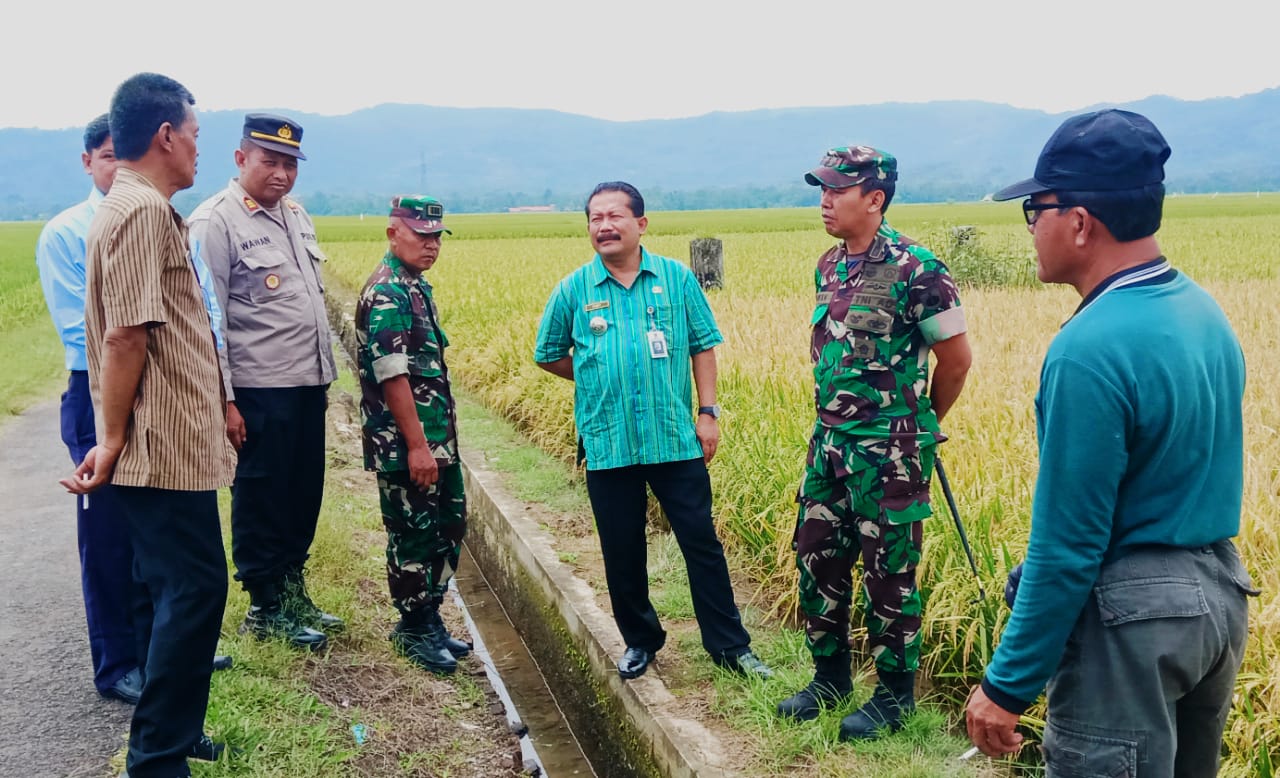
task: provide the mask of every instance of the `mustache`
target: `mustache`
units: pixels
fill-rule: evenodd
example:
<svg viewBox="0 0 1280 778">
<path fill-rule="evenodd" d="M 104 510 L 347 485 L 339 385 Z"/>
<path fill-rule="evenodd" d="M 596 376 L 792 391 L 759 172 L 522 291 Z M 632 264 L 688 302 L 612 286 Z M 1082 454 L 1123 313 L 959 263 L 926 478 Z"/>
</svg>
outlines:
<svg viewBox="0 0 1280 778">
<path fill-rule="evenodd" d="M 597 235 L 597 241 L 612 240 L 621 240 L 621 234 L 614 232 L 602 232 Z"/>
</svg>

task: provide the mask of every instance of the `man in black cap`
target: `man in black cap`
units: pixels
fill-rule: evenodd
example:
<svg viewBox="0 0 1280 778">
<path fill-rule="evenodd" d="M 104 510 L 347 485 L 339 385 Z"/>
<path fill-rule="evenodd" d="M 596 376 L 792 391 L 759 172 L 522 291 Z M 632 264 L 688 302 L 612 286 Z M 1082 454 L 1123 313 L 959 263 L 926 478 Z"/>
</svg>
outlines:
<svg viewBox="0 0 1280 778">
<path fill-rule="evenodd" d="M 1025 197 L 1022 208 L 1036 247 L 1040 280 L 1072 285 L 1083 299 L 1048 349 L 1035 402 L 1040 459 L 1028 549 L 1007 629 L 979 687 L 974 688 L 967 709 L 967 733 L 980 750 L 992 756 L 1018 751 L 1023 737 L 1014 731 L 1020 714 L 1047 690 L 1048 714 L 1042 748 L 1049 777 L 1102 775 L 1199 777 L 1216 775 L 1223 731 L 1247 635 L 1247 596 L 1257 594 L 1231 540 L 1239 528 L 1243 478 L 1242 405 L 1245 365 L 1238 341 L 1217 302 L 1164 258 L 1154 236 L 1162 217 L 1164 166 L 1171 150 L 1157 128 L 1141 114 L 1107 109 L 1067 119 L 1041 152 L 1034 177 L 996 193 L 995 200 Z"/>
<path fill-rule="evenodd" d="M 321 611 L 311 600 L 304 585 L 303 570 L 316 529 L 324 481 L 326 389 L 336 374 L 323 294 L 321 265 L 324 260 L 310 216 L 290 197 L 302 158 L 302 127 L 285 117 L 253 112 L 245 117 L 241 145 L 233 152 L 240 175 L 195 210 L 190 219 L 193 246 L 211 270 L 222 311 L 226 348 L 220 353 L 227 400 L 227 436 L 240 454 L 232 494 L 232 554 L 237 576 L 252 601 L 241 630 L 260 638 L 281 637 L 297 648 L 320 650 L 327 642 L 326 634 L 342 628 L 342 620 Z"/>
</svg>

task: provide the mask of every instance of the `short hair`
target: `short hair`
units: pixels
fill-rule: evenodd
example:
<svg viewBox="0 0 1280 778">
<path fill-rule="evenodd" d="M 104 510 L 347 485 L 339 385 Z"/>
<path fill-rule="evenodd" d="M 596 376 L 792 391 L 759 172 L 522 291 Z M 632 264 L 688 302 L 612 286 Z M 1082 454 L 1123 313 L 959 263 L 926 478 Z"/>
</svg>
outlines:
<svg viewBox="0 0 1280 778">
<path fill-rule="evenodd" d="M 90 154 L 102 146 L 111 136 L 108 114 L 104 113 L 90 121 L 84 130 L 83 139 L 85 152 Z"/>
<path fill-rule="evenodd" d="M 858 184 L 863 194 L 868 195 L 877 190 L 884 192 L 885 198 L 880 211 L 882 215 L 887 211 L 896 191 L 896 181 L 881 179 L 870 177 Z"/>
<path fill-rule="evenodd" d="M 596 195 L 607 192 L 620 192 L 628 196 L 630 209 L 635 217 L 644 217 L 645 209 L 643 197 L 635 187 L 628 183 L 620 181 L 602 182 L 596 186 L 588 197 L 584 209 L 585 214 L 590 218 L 590 202 Z"/>
<path fill-rule="evenodd" d="M 1136 189 L 1109 191 L 1053 191 L 1060 202 L 1083 207 L 1106 227 L 1118 242 L 1129 242 L 1153 235 L 1160 228 L 1165 190 L 1164 184 L 1158 182 Z"/>
<path fill-rule="evenodd" d="M 135 161 L 145 155 L 157 130 L 166 122 L 177 128 L 186 120 L 189 107 L 196 103 L 190 91 L 181 84 L 169 77 L 153 73 L 140 73 L 129 78 L 118 87 L 112 98 L 109 121 L 117 158 L 128 161 Z"/>
</svg>

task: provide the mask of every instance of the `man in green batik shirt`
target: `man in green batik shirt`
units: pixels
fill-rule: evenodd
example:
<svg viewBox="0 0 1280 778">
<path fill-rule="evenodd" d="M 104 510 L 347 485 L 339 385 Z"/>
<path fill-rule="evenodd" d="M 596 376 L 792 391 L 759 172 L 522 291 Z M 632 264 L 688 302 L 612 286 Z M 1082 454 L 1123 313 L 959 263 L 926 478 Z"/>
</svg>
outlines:
<svg viewBox="0 0 1280 778">
<path fill-rule="evenodd" d="M 423 196 L 398 196 L 392 200 L 387 235 L 391 247 L 365 284 L 357 304 L 356 321 L 365 468 L 377 472 L 382 515 L 388 538 L 387 565 L 390 593 L 402 618 L 390 637 L 397 649 L 412 662 L 436 673 L 452 673 L 470 645 L 449 635 L 438 613 L 457 564 L 466 527 L 462 472 L 457 450 L 456 417 L 444 355 L 448 343 L 425 274 L 437 261 L 444 231 L 443 206 L 435 199 Z"/>
<path fill-rule="evenodd" d="M 919 659 L 922 604 L 914 574 L 921 555 L 922 520 L 930 516 L 929 491 L 935 445 L 945 440 L 938 423 L 961 392 L 971 359 L 958 291 L 947 269 L 931 252 L 894 230 L 883 218 L 897 186 L 896 159 L 867 145 L 832 148 L 805 178 L 809 184 L 822 187 L 821 212 L 826 232 L 842 241 L 819 258 L 815 276 L 816 297 L 811 339 L 817 418 L 798 495 L 799 509 L 794 543 L 800 575 L 800 605 L 806 620 L 806 644 L 815 659 L 816 675 L 808 686 L 778 705 L 779 716 L 800 720 L 816 719 L 821 708 L 841 703 L 852 692 L 849 639 L 853 563 L 863 558 L 862 605 L 879 682 L 869 702 L 841 721 L 840 739 L 869 739 L 901 728 L 905 715 L 914 710 L 914 678 Z M 932 389 L 926 397 L 931 350 L 937 360 Z"/>
<path fill-rule="evenodd" d="M 716 665 L 744 675 L 769 678 L 772 671 L 749 649 L 751 640 L 736 605 L 724 552 L 713 523 L 711 482 L 707 466 L 717 452 L 719 436 L 715 347 L 723 341 L 709 304 L 692 271 L 681 262 L 649 252 L 641 243 L 648 223 L 642 194 L 628 182 L 614 181 L 597 184 L 584 208 L 595 257 L 558 283 L 545 306 L 533 357 L 544 370 L 574 382 L 574 418 L 586 467 L 586 485 L 600 541 L 613 616 L 627 647 L 617 666 L 620 677 L 628 680 L 644 674 L 666 641 L 666 632 L 649 596 L 646 536 L 647 490 L 651 490 L 668 519 L 686 563 L 693 605 L 704 647 Z M 697 398 L 696 416 L 690 392 L 692 382 Z"/>
</svg>

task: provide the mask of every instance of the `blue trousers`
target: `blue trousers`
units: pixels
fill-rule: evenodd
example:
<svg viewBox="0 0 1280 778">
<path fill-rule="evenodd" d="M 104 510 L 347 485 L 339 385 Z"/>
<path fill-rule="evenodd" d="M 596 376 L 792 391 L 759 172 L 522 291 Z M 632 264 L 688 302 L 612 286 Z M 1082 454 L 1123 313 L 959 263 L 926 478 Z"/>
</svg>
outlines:
<svg viewBox="0 0 1280 778">
<path fill-rule="evenodd" d="M 133 554 L 127 522 L 120 512 L 113 487 L 106 486 L 90 495 L 87 509 L 84 498 L 77 498 L 77 529 L 82 585 L 96 689 L 107 690 L 128 672 L 139 666 L 132 612 L 135 585 L 132 572 Z M 61 435 L 74 464 L 78 466 L 96 441 L 93 409 L 87 371 L 72 371 L 61 404 Z"/>
</svg>

